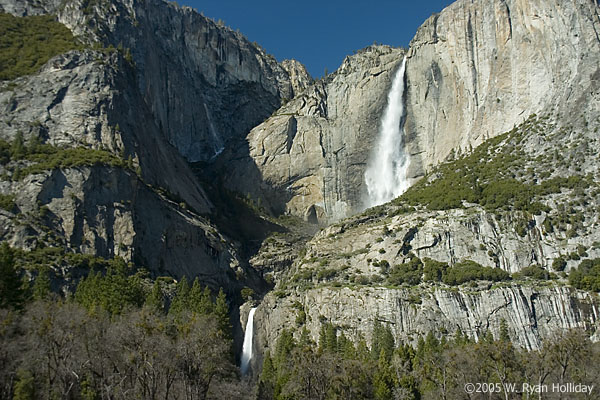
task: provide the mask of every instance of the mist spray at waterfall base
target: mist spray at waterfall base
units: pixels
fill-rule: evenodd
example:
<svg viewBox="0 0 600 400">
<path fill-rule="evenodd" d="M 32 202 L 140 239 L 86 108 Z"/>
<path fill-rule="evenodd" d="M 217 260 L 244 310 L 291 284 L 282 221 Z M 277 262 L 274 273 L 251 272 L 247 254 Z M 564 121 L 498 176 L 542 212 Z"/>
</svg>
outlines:
<svg viewBox="0 0 600 400">
<path fill-rule="evenodd" d="M 393 80 L 392 86 L 388 96 L 388 103 L 382 119 L 377 143 L 369 161 L 365 174 L 368 196 L 366 207 L 372 207 L 385 203 L 399 196 L 407 190 L 410 185 L 409 179 L 407 178 L 408 156 L 404 150 L 403 130 L 402 125 L 405 114 L 404 100 L 406 59 L 405 57 Z"/>
<path fill-rule="evenodd" d="M 256 307 L 250 310 L 247 321 L 243 344 L 240 368 L 242 375 L 246 375 L 249 369 L 250 363 L 253 356 L 253 319 Z"/>
</svg>

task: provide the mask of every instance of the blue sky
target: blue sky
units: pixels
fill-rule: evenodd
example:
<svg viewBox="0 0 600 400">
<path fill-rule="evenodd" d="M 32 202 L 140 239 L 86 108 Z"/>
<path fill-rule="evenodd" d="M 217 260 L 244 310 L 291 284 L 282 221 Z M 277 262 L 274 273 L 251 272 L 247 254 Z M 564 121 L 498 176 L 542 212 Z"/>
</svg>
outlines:
<svg viewBox="0 0 600 400">
<path fill-rule="evenodd" d="M 452 2 L 452 0 L 407 1 L 403 0 L 374 0 L 370 1 L 358 0 L 305 0 L 301 1 L 267 0 L 178 0 L 179 5 L 188 5 L 216 20 L 221 19 L 234 30 L 239 29 L 249 40 L 258 42 L 268 53 L 272 54 L 280 61 L 289 58 L 294 58 L 306 65 L 310 73 L 315 77 L 321 77 L 326 69 L 331 73 L 338 68 L 346 55 L 375 42 L 395 46 L 407 46 L 419 26 L 432 14 L 440 11 Z"/>
</svg>

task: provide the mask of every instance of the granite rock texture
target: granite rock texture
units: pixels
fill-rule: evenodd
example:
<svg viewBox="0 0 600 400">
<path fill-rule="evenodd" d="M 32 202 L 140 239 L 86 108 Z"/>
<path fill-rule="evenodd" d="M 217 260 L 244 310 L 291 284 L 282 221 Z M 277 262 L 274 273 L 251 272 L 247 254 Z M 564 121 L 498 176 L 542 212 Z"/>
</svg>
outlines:
<svg viewBox="0 0 600 400">
<path fill-rule="evenodd" d="M 595 94 L 599 72 L 597 61 L 600 53 L 600 9 L 595 1 L 495 0 L 491 1 L 457 1 L 438 14 L 432 16 L 420 27 L 411 43 L 407 63 L 407 119 L 405 127 L 409 145 L 413 152 L 414 169 L 426 170 L 446 159 L 452 150 L 466 150 L 519 124 L 531 114 L 549 112 L 556 114 L 584 113 L 597 108 L 598 100 Z"/>
</svg>

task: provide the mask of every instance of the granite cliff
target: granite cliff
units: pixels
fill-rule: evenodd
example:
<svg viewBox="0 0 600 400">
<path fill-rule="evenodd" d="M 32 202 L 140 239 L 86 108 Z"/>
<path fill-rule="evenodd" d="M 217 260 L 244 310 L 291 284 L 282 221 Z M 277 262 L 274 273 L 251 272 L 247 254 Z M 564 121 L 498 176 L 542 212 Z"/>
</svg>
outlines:
<svg viewBox="0 0 600 400">
<path fill-rule="evenodd" d="M 531 114 L 549 112 L 565 117 L 577 110 L 579 115 L 598 110 L 597 88 L 599 72 L 597 62 L 599 50 L 600 14 L 597 3 L 593 1 L 509 1 L 457 1 L 440 13 L 430 17 L 418 30 L 410 45 L 407 66 L 407 118 L 405 129 L 415 161 L 414 171 L 427 170 L 447 158 L 451 151 L 465 150 L 520 124 Z"/>
<path fill-rule="evenodd" d="M 408 176 L 416 180 L 455 152 L 464 152 L 520 124 L 532 114 L 547 112 L 560 116 L 561 121 L 574 118 L 573 109 L 594 114 L 598 108 L 597 87 L 600 20 L 596 3 L 582 0 L 568 3 L 539 1 L 456 2 L 442 12 L 429 18 L 418 30 L 407 53 L 405 106 L 406 118 L 404 125 L 406 150 L 411 155 Z M 231 187 L 262 199 L 277 212 L 286 212 L 326 224 L 343 218 L 363 209 L 366 190 L 363 176 L 379 127 L 379 123 L 393 75 L 405 54 L 403 50 L 374 46 L 347 58 L 340 69 L 276 112 L 266 121 L 251 131 L 247 138 L 247 148 L 242 146 L 225 160 L 225 164 L 236 163 L 231 169 Z M 251 176 L 247 173 L 248 165 L 258 169 Z"/>
<path fill-rule="evenodd" d="M 273 57 L 238 33 L 189 9 L 161 1 L 32 1 L 18 2 L 2 0 L 0 10 L 19 17 L 51 14 L 72 31 L 80 45 L 70 52 L 53 57 L 37 73 L 1 83 L 0 96 L 0 138 L 11 144 L 21 140 L 32 154 L 3 162 L 2 194 L 14 204 L 2 212 L 2 240 L 29 250 L 48 245 L 102 257 L 119 257 L 149 269 L 154 274 L 195 277 L 214 287 L 227 287 L 232 294 L 246 284 L 260 289 L 264 285 L 239 254 L 239 246 L 221 234 L 214 222 L 215 207 L 189 166 L 189 161 L 210 160 L 223 149 L 227 140 L 243 135 L 312 80 L 303 66 L 293 60 L 280 65 Z M 19 176 L 18 172 L 35 164 L 37 143 L 62 154 L 80 153 L 81 159 L 47 166 Z M 110 162 L 96 162 L 91 159 L 100 154 Z M 65 276 L 57 269 L 56 276 Z"/>
<path fill-rule="evenodd" d="M 302 65 L 296 62 L 280 64 L 256 44 L 250 43 L 243 35 L 199 14 L 190 8 L 177 6 L 164 1 L 93 1 L 77 0 L 36 2 L 32 1 L 18 2 L 3 0 L 0 9 L 18 15 L 34 15 L 38 13 L 56 14 L 59 21 L 88 42 L 127 49 L 129 58 L 136 66 L 136 84 L 151 112 L 154 122 L 164 132 L 168 139 L 188 161 L 206 161 L 219 153 L 228 139 L 245 135 L 249 130 L 269 116 L 280 105 L 281 99 L 291 99 L 296 91 L 300 91 L 312 80 Z"/>
<path fill-rule="evenodd" d="M 369 337 L 375 320 L 390 325 L 397 340 L 410 342 L 430 331 L 446 334 L 460 331 L 476 338 L 489 330 L 497 337 L 501 321 L 506 321 L 512 341 L 533 350 L 555 330 L 579 327 L 598 339 L 598 296 L 568 287 L 567 275 L 584 260 L 599 258 L 598 213 L 598 158 L 592 147 L 598 142 L 600 85 L 597 61 L 600 54 L 598 7 L 595 2 L 458 1 L 422 25 L 407 51 L 377 47 L 348 58 L 337 73 L 315 85 L 256 128 L 248 135 L 249 157 L 242 162 L 255 164 L 266 192 L 278 187 L 277 194 L 262 194 L 264 201 L 286 212 L 324 223 L 343 219 L 325 228 L 310 241 L 285 272 L 272 268 L 278 284 L 263 300 L 254 315 L 259 329 L 256 345 L 270 350 L 284 327 L 305 327 L 315 341 L 323 323 L 331 323 L 350 338 Z M 407 58 L 404 126 L 406 147 L 411 159 L 408 175 L 416 185 L 394 202 L 342 220 L 362 207 L 365 166 L 378 129 L 379 119 L 370 124 L 369 113 L 354 113 L 343 92 L 335 92 L 335 82 L 354 61 L 358 74 L 389 89 L 391 77 L 405 53 Z M 504 271 L 499 284 L 491 277 L 461 284 L 425 279 L 428 266 L 444 268 L 493 268 Z M 332 128 L 347 123 L 333 118 L 328 108 L 333 104 L 345 104 L 349 132 Z M 325 161 L 353 148 L 355 152 L 353 166 Z M 252 176 L 243 175 L 241 189 L 261 199 L 260 189 L 251 190 Z M 332 176 L 343 176 L 351 191 L 334 189 Z M 382 74 L 368 74 L 374 59 L 386 68 Z M 370 103 L 380 105 L 374 113 L 380 116 L 386 97 L 376 102 L 370 93 Z M 302 171 L 315 171 L 305 177 L 294 170 L 300 164 Z M 356 132 L 371 132 L 355 142 Z M 338 141 L 343 144 L 329 149 L 325 144 Z M 303 106 L 314 111 L 309 120 Z M 395 62 L 382 62 L 393 55 Z"/>
<path fill-rule="evenodd" d="M 282 329 L 305 326 L 313 340 L 324 322 L 338 326 L 349 338 L 368 337 L 375 319 L 393 327 L 395 339 L 411 342 L 429 331 L 443 336 L 458 330 L 476 339 L 490 330 L 496 336 L 503 320 L 514 343 L 533 350 L 556 329 L 579 327 L 598 340 L 598 295 L 569 287 L 568 275 L 584 261 L 600 258 L 598 130 L 600 126 L 599 9 L 594 1 L 458 1 L 422 24 L 408 50 L 374 45 L 348 56 L 337 71 L 314 82 L 300 63 L 290 60 L 280 63 L 238 33 L 185 7 L 158 0 L 68 0 L 26 1 L 0 0 L 0 11 L 17 16 L 52 14 L 74 34 L 79 44 L 66 53 L 55 55 L 37 72 L 0 83 L 0 137 L 2 141 L 0 239 L 24 250 L 51 248 L 108 258 L 117 257 L 149 270 L 153 276 L 196 277 L 213 288 L 224 287 L 236 302 L 247 285 L 261 301 L 256 313 L 256 343 L 259 353 L 273 346 Z M 373 151 L 392 78 L 406 57 L 405 150 L 410 156 L 408 175 L 414 185 L 403 197 L 365 212 L 365 169 Z M 54 277 L 71 286 L 84 273 L 63 263 L 51 266 Z M 453 281 L 441 277 L 458 267 L 483 274 L 476 279 Z M 251 303 L 239 309 L 242 327 Z M 240 220 L 253 213 L 253 221 L 243 228 Z M 428 268 L 440 273 L 426 279 Z"/>
</svg>

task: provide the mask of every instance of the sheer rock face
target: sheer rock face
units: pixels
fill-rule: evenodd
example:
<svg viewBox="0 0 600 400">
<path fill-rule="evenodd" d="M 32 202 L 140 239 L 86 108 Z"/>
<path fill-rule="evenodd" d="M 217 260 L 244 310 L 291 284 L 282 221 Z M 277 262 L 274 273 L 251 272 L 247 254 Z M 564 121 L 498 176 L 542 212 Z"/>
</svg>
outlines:
<svg viewBox="0 0 600 400">
<path fill-rule="evenodd" d="M 600 12 L 596 2 L 587 0 L 564 1 L 554 0 L 496 0 L 492 1 L 457 1 L 440 13 L 429 18 L 419 29 L 411 43 L 407 64 L 407 119 L 405 128 L 414 156 L 414 169 L 428 169 L 442 161 L 454 150 L 466 150 L 479 144 L 488 138 L 509 130 L 533 113 L 552 112 L 567 115 L 574 112 L 579 115 L 598 108 L 597 88 L 593 88 L 599 73 L 598 59 L 600 52 Z"/>
<path fill-rule="evenodd" d="M 290 81 L 292 86 L 293 94 L 298 95 L 304 91 L 313 81 L 305 66 L 298 61 L 293 59 L 291 60 L 285 60 L 281 62 L 281 67 L 285 69 L 290 77 Z M 289 100 L 288 98 L 283 100 Z"/>
<path fill-rule="evenodd" d="M 263 200 L 276 213 L 291 213 L 316 223 L 325 223 L 345 217 L 361 209 L 364 195 L 364 169 L 379 128 L 379 119 L 387 103 L 387 95 L 393 76 L 404 54 L 403 50 L 382 46 L 373 46 L 346 58 L 338 71 L 311 86 L 277 111 L 267 120 L 252 130 L 244 143 L 223 156 L 220 164 L 227 172 L 227 184 L 233 189 Z"/>
<path fill-rule="evenodd" d="M 192 66 L 164 70 L 164 76 L 157 70 L 153 72 L 135 59 L 146 45 L 154 51 L 162 45 L 157 38 L 137 39 L 141 49 L 132 49 L 133 59 L 128 62 L 127 51 L 110 49 L 74 51 L 52 58 L 37 74 L 2 83 L 0 89 L 0 138 L 12 141 L 20 131 L 27 142 L 36 137 L 57 147 L 82 147 L 107 150 L 119 157 L 130 159 L 130 168 L 104 166 L 68 168 L 31 175 L 19 180 L 3 177 L 0 187 L 2 194 L 15 194 L 16 211 L 0 211 L 2 221 L 1 238 L 16 246 L 31 249 L 42 243 L 74 251 L 106 257 L 118 256 L 146 267 L 156 275 L 200 277 L 203 282 L 214 287 L 223 286 L 233 293 L 241 285 L 261 285 L 239 256 L 236 249 L 205 217 L 213 211 L 213 206 L 177 148 L 169 144 L 164 124 L 188 123 L 179 111 L 199 102 L 190 98 L 186 106 L 177 96 L 156 98 L 145 89 L 147 80 L 157 85 L 160 79 L 177 76 L 183 86 Z M 129 38 L 122 30 L 131 20 L 138 2 L 112 2 L 109 7 L 94 6 L 93 11 L 82 11 L 80 2 L 75 0 L 59 7 L 58 2 L 34 3 L 1 0 L 0 8 L 18 15 L 59 13 L 59 20 L 86 39 L 95 36 L 127 42 Z M 158 16 L 162 6 L 170 16 L 189 17 L 192 31 L 202 22 L 247 43 L 240 35 L 221 28 L 189 10 L 181 10 L 160 2 L 145 2 Z M 269 96 L 276 98 L 291 85 L 259 76 L 254 77 L 264 93 L 270 87 Z M 239 67 L 239 80 L 223 72 L 223 76 L 239 85 L 245 72 Z M 167 111 L 164 120 L 156 116 L 159 102 Z M 140 28 L 159 31 L 158 26 L 140 27 L 153 21 L 136 22 Z M 208 85 L 205 93 L 215 89 L 214 84 L 198 78 Z M 263 54 L 250 45 L 253 56 Z M 270 64 L 257 56 L 256 63 L 264 62 Z"/>
<path fill-rule="evenodd" d="M 60 1 L 48 0 L 43 2 L 0 0 L 0 9 L 19 15 L 53 13 L 77 35 L 129 51 L 136 68 L 136 80 L 156 124 L 185 158 L 189 161 L 208 161 L 221 151 L 229 139 L 242 137 L 279 107 L 282 99 L 290 99 L 312 80 L 299 62 L 290 62 L 284 67 L 257 45 L 249 42 L 244 36 L 205 17 L 188 7 L 180 7 L 162 0 L 121 0 L 114 2 L 96 2 L 89 5 L 82 0 Z"/>
<path fill-rule="evenodd" d="M 298 303 L 302 305 L 307 315 L 305 325 L 314 341 L 318 342 L 322 320 L 335 325 L 348 337 L 358 341 L 361 336 L 370 344 L 373 326 L 376 320 L 391 328 L 397 342 L 416 344 L 418 338 L 432 332 L 453 334 L 459 330 L 473 339 L 480 339 L 488 330 L 498 339 L 502 320 L 506 321 L 510 338 L 515 345 L 528 349 L 539 349 L 542 339 L 548 338 L 562 330 L 572 328 L 588 329 L 597 341 L 600 332 L 598 316 L 600 304 L 594 295 L 564 287 L 549 287 L 510 286 L 492 289 L 466 291 L 432 287 L 422 287 L 416 289 L 390 289 L 381 287 L 345 288 L 317 288 L 292 293 L 282 299 L 269 294 L 258 307 L 254 317 L 255 349 L 261 349 L 256 353 L 263 353 L 268 349 L 272 352 L 282 329 L 295 325 Z"/>
<path fill-rule="evenodd" d="M 19 213 L 2 211 L 0 217 L 2 221 L 1 237 L 13 245 L 27 249 L 34 248 L 40 242 L 102 257 L 120 257 L 146 267 L 156 275 L 167 274 L 192 277 L 199 276 L 204 282 L 213 286 L 231 286 L 232 276 L 243 276 L 243 266 L 235 250 L 202 215 L 210 214 L 213 207 L 187 165 L 175 149 L 166 142 L 137 89 L 131 67 L 115 53 L 108 56 L 99 52 L 87 50 L 70 52 L 52 59 L 38 74 L 17 79 L 0 92 L 2 115 L 0 119 L 0 137 L 10 141 L 21 131 L 27 142 L 36 136 L 57 147 L 82 147 L 107 150 L 124 158 L 130 158 L 131 168 L 104 166 L 68 168 L 30 175 L 18 180 L 3 179 L 0 188 L 3 194 L 14 194 Z M 39 212 L 44 207 L 45 215 Z"/>
<path fill-rule="evenodd" d="M 561 116 L 563 125 L 587 112 L 594 114 L 599 107 L 598 88 L 600 40 L 599 6 L 589 0 L 563 1 L 494 0 L 490 1 L 458 1 L 424 23 L 411 43 L 407 62 L 406 121 L 404 125 L 407 151 L 411 154 L 408 176 L 417 179 L 434 166 L 445 160 L 452 151 L 467 151 L 489 138 L 510 130 L 532 114 L 544 112 Z M 233 188 L 261 197 L 276 210 L 323 222 L 335 221 L 362 209 L 365 191 L 364 174 L 367 160 L 374 145 L 393 74 L 402 58 L 403 51 L 379 47 L 348 57 L 338 71 L 283 107 L 248 135 L 249 150 L 243 146 L 230 160 L 237 162 L 231 184 Z M 279 188 L 276 194 L 261 196 L 258 189 L 261 178 L 266 188 Z M 245 156 L 245 170 L 257 169 L 252 176 L 236 167 Z"/>
</svg>

